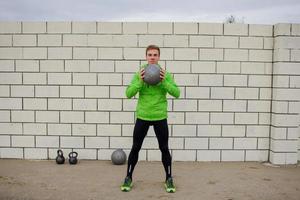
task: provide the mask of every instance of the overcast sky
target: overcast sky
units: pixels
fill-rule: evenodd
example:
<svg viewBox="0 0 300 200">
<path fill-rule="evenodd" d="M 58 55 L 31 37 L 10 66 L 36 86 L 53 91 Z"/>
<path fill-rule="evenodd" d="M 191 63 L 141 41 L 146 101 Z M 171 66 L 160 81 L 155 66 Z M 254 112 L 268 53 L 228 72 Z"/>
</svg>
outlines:
<svg viewBox="0 0 300 200">
<path fill-rule="evenodd" d="M 246 23 L 253 24 L 272 24 L 285 22 L 286 23 L 300 23 L 300 0 L 0 0 L 0 20 L 33 21 L 164 21 L 168 22 L 172 21 L 211 22 L 224 22 L 227 17 L 234 15 L 238 20 L 242 20 Z"/>
</svg>

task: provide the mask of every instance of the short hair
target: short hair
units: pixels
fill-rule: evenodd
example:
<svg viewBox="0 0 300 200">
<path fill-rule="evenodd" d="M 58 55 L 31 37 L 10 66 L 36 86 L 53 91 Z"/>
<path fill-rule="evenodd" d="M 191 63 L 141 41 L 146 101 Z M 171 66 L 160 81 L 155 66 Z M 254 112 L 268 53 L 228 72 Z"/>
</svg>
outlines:
<svg viewBox="0 0 300 200">
<path fill-rule="evenodd" d="M 158 50 L 159 56 L 160 54 L 160 48 L 158 46 L 154 45 L 149 45 L 146 49 L 146 54 L 147 56 L 147 52 L 150 50 L 155 49 L 153 50 Z"/>
</svg>

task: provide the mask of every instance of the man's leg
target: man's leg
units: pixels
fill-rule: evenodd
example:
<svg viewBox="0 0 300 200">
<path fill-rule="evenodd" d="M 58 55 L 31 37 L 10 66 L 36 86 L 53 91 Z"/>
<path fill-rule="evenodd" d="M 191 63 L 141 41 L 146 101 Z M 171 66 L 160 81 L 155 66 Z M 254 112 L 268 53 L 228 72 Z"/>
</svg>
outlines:
<svg viewBox="0 0 300 200">
<path fill-rule="evenodd" d="M 158 140 L 160 151 L 161 149 L 162 157 L 162 161 L 166 174 L 166 180 L 172 177 L 171 164 L 172 159 L 169 151 L 168 142 L 169 135 L 168 128 L 167 119 L 163 119 L 165 120 L 161 120 L 154 123 L 154 129 L 156 136 Z"/>
<path fill-rule="evenodd" d="M 138 156 L 144 139 L 147 134 L 149 127 L 149 123 L 146 121 L 139 119 L 137 119 L 135 125 L 133 135 L 133 143 L 131 151 L 129 155 L 128 160 L 127 176 L 131 178 L 132 180 L 132 177 L 133 171 L 138 160 Z"/>
<path fill-rule="evenodd" d="M 162 155 L 162 161 L 165 169 L 166 175 L 165 188 L 168 193 L 174 193 L 176 190 L 175 186 L 173 182 L 171 167 L 171 157 L 168 146 L 168 128 L 167 119 L 163 120 L 161 120 L 154 123 L 154 127 L 155 133 L 157 137 L 159 143 L 159 147 L 161 151 Z"/>
</svg>

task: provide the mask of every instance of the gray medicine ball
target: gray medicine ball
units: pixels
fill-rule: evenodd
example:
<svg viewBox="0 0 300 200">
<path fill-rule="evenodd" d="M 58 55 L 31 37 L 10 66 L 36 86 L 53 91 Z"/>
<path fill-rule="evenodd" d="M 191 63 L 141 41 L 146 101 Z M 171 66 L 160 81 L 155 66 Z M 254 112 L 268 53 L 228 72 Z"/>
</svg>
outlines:
<svg viewBox="0 0 300 200">
<path fill-rule="evenodd" d="M 122 149 L 118 149 L 114 151 L 111 156 L 112 163 L 116 165 L 121 165 L 125 163 L 126 162 L 126 158 L 127 158 L 126 154 Z"/>
<path fill-rule="evenodd" d="M 160 76 L 160 67 L 158 65 L 154 64 L 150 64 L 145 68 L 144 81 L 150 85 L 155 85 L 159 83 L 161 81 Z"/>
</svg>

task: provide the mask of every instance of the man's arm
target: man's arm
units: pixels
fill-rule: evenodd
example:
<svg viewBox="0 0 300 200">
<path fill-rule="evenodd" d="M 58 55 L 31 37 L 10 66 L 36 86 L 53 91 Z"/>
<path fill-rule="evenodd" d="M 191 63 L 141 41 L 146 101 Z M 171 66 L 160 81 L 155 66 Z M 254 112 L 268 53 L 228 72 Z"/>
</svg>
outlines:
<svg viewBox="0 0 300 200">
<path fill-rule="evenodd" d="M 166 73 L 166 75 L 162 82 L 162 85 L 167 92 L 171 95 L 176 98 L 179 98 L 180 94 L 180 90 L 179 89 L 174 81 L 174 80 L 170 73 Z"/>
<path fill-rule="evenodd" d="M 137 93 L 142 87 L 144 83 L 140 76 L 139 72 L 137 72 L 133 77 L 132 82 L 131 80 L 130 86 L 129 84 L 126 90 L 126 94 L 127 98 L 130 98 L 136 95 Z"/>
</svg>

